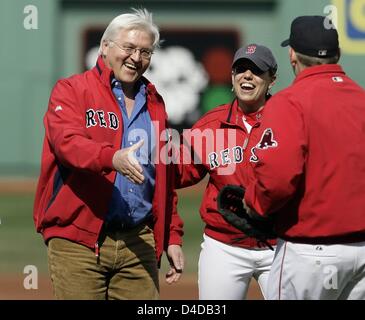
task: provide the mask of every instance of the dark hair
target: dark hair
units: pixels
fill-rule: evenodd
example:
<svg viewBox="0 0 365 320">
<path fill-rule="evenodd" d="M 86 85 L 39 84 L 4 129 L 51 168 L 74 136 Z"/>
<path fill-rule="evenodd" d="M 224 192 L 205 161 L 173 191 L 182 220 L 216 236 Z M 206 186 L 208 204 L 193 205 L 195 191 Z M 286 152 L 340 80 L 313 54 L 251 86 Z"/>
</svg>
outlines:
<svg viewBox="0 0 365 320">
<path fill-rule="evenodd" d="M 276 75 L 277 69 L 273 69 L 271 67 L 268 71 L 270 76 L 272 77 Z"/>
</svg>

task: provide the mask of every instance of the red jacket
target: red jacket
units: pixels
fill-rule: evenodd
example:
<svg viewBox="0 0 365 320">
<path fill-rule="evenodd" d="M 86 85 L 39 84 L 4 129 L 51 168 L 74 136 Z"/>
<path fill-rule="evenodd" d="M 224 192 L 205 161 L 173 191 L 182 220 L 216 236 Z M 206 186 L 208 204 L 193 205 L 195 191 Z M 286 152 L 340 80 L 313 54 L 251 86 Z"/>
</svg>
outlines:
<svg viewBox="0 0 365 320">
<path fill-rule="evenodd" d="M 123 128 L 122 114 L 112 92 L 110 84 L 111 70 L 104 65 L 103 60 L 99 57 L 96 68 L 57 82 L 51 94 L 48 109 L 44 118 L 45 134 L 40 175 L 34 205 L 34 219 L 37 231 L 43 234 L 45 241 L 53 237 L 65 238 L 93 248 L 100 232 L 111 199 L 116 173 L 113 169 L 112 158 L 121 145 Z M 170 244 L 181 244 L 182 222 L 176 211 L 177 198 L 174 189 L 174 175 L 171 166 L 164 165 L 160 160 L 156 164 L 155 189 L 153 201 L 154 233 L 156 245 L 156 254 L 159 261 L 163 251 Z M 167 119 L 163 100 L 153 85 L 143 78 L 147 86 L 147 105 L 152 121 L 158 121 L 156 137 L 167 136 L 162 134 L 166 127 Z M 159 150 L 166 150 L 166 141 L 159 140 Z M 155 152 L 159 155 L 164 153 Z"/>
<path fill-rule="evenodd" d="M 277 94 L 268 102 L 266 112 L 260 130 L 261 140 L 256 150 L 258 161 L 254 165 L 255 181 L 247 187 L 245 197 L 246 203 L 261 214 L 279 211 L 276 215 L 276 229 L 280 237 L 296 242 L 311 243 L 339 243 L 365 241 L 365 195 L 365 91 L 347 76 L 339 65 L 322 65 L 308 68 L 299 74 L 291 86 Z"/>
<path fill-rule="evenodd" d="M 178 168 L 180 179 L 176 179 L 176 186 L 180 188 L 190 186 L 200 181 L 209 172 L 209 180 L 203 198 L 200 210 L 201 217 L 205 224 L 205 233 L 209 236 L 224 243 L 244 247 L 258 247 L 257 241 L 252 238 L 247 238 L 242 232 L 228 224 L 217 211 L 217 196 L 221 188 L 227 184 L 246 186 L 249 180 L 249 175 L 246 168 L 249 163 L 250 149 L 245 150 L 251 139 L 255 139 L 254 135 L 262 115 L 262 111 L 256 114 L 256 119 L 250 135 L 243 124 L 243 113 L 235 100 L 233 104 L 228 104 L 220 106 L 207 113 L 195 124 L 191 130 L 185 130 L 183 136 L 183 144 L 180 150 Z M 190 160 L 190 156 L 195 154 L 195 158 Z M 199 134 L 203 133 L 204 138 Z"/>
</svg>

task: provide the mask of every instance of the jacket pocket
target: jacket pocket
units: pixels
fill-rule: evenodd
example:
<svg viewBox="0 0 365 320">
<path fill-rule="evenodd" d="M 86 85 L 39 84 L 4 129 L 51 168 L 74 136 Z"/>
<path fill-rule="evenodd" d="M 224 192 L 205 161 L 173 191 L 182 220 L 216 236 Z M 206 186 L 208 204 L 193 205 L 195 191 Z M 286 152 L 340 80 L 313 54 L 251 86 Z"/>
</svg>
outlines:
<svg viewBox="0 0 365 320">
<path fill-rule="evenodd" d="M 50 202 L 48 207 L 45 212 L 42 223 L 42 229 L 53 225 L 63 226 L 71 224 L 79 215 L 82 210 L 84 205 L 75 195 L 68 185 L 63 185 L 59 190 L 54 198 Z"/>
</svg>

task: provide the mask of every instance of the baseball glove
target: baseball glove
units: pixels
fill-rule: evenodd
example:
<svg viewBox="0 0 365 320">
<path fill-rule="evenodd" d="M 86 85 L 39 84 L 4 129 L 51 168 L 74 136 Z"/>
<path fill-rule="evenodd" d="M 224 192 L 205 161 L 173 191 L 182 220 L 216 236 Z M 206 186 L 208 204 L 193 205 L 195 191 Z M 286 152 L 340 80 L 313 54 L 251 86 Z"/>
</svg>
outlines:
<svg viewBox="0 0 365 320">
<path fill-rule="evenodd" d="M 218 205 L 218 211 L 228 223 L 244 233 L 246 236 L 256 238 L 259 244 L 263 244 L 274 250 L 268 241 L 269 239 L 273 239 L 277 237 L 273 228 L 273 222 L 271 218 L 255 217 L 251 217 L 244 208 L 243 201 L 245 189 L 239 186 L 233 185 L 226 185 L 219 192 L 217 201 Z"/>
</svg>

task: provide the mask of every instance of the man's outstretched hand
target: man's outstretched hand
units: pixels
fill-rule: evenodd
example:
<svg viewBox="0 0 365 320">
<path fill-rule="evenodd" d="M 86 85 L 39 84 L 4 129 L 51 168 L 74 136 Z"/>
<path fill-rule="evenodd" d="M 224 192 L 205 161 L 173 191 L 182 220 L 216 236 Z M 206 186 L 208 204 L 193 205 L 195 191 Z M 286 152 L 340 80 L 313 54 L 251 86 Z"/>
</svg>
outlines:
<svg viewBox="0 0 365 320">
<path fill-rule="evenodd" d="M 112 161 L 114 167 L 116 171 L 123 175 L 131 181 L 138 184 L 142 184 L 144 180 L 143 171 L 142 167 L 137 160 L 134 155 L 135 151 L 136 151 L 143 145 L 144 141 L 140 140 L 139 142 L 135 144 L 130 147 L 119 150 L 114 154 Z"/>
</svg>

